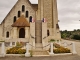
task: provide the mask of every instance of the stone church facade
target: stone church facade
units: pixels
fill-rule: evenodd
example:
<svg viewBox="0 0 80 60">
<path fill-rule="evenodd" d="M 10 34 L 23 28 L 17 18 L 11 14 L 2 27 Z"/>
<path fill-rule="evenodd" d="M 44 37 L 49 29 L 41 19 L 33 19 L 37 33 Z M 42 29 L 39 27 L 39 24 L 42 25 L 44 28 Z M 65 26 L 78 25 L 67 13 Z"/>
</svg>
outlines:
<svg viewBox="0 0 80 60">
<path fill-rule="evenodd" d="M 15 40 L 15 42 L 19 41 L 28 42 L 32 44 L 34 46 L 38 44 L 36 43 L 40 43 L 44 46 L 47 45 L 48 41 L 51 39 L 60 40 L 61 38 L 59 30 L 58 19 L 57 7 L 57 3 L 56 0 L 38 0 L 38 4 L 30 4 L 32 3 L 28 0 L 18 0 L 16 3 L 4 19 L 0 25 L 0 36 L 1 40 L 14 42 Z M 36 22 L 30 22 L 30 21 L 33 17 L 35 21 Z M 47 21 L 46 22 L 42 22 L 42 21 L 44 17 Z"/>
</svg>

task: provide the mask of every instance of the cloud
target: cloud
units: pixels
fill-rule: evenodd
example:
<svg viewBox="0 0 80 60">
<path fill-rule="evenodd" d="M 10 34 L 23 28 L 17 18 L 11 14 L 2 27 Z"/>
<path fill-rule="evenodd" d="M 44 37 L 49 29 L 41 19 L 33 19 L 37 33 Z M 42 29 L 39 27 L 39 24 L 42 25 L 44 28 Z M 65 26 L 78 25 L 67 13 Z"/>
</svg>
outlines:
<svg viewBox="0 0 80 60">
<path fill-rule="evenodd" d="M 79 10 L 80 6 L 80 0 L 57 0 L 58 2 L 57 1 L 58 5 L 57 3 L 58 7 L 58 17 L 60 18 L 57 18 L 61 21 L 59 23 L 61 31 L 62 30 L 66 30 L 64 29 L 71 30 L 78 29 L 79 28 L 80 30 L 80 20 L 79 22 L 80 18 L 80 8 Z"/>
<path fill-rule="evenodd" d="M 80 20 L 79 22 L 80 18 L 80 0 L 57 0 L 58 12 L 58 19 L 60 20 L 59 24 L 60 26 L 60 30 L 66 30 L 64 29 L 71 30 L 78 29 L 79 28 L 80 30 Z M 2 21 L 11 9 L 17 1 L 18 0 L 1 0 L 0 3 L 0 23 Z M 38 0 L 30 0 L 32 4 L 33 3 L 38 3 Z"/>
</svg>

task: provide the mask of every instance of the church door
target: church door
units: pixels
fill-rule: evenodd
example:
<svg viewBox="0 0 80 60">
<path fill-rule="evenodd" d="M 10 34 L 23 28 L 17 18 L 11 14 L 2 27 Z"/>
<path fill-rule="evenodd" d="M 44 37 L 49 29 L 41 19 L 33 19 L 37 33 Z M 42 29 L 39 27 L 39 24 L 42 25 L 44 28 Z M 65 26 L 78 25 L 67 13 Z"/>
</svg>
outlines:
<svg viewBox="0 0 80 60">
<path fill-rule="evenodd" d="M 19 38 L 25 38 L 25 29 L 23 28 L 22 27 L 19 31 Z"/>
</svg>

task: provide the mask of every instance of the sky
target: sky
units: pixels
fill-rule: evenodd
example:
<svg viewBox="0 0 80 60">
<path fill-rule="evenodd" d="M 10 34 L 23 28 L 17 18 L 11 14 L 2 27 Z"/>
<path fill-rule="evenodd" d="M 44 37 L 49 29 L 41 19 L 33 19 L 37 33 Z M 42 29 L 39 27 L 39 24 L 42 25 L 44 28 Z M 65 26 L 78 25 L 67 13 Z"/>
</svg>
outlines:
<svg viewBox="0 0 80 60">
<path fill-rule="evenodd" d="M 80 0 L 57 0 L 58 16 L 58 20 L 60 20 L 59 24 L 60 28 L 60 30 L 69 30 L 70 31 L 76 29 L 80 29 L 80 20 L 79 22 L 80 18 Z M 18 0 L 1 0 L 0 3 L 0 22 L 2 22 L 2 21 L 11 9 L 17 1 Z M 33 2 L 34 4 L 39 2 L 37 1 L 39 0 L 30 0 L 32 4 Z"/>
</svg>

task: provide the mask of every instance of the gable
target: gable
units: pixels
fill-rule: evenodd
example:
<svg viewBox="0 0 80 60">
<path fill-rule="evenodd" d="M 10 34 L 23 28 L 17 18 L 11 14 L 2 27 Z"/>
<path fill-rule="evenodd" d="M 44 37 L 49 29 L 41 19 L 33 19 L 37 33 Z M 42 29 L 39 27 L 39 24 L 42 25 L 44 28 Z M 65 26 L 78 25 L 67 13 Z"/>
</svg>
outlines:
<svg viewBox="0 0 80 60">
<path fill-rule="evenodd" d="M 10 15 L 17 16 L 17 12 L 22 10 L 22 5 L 25 5 L 27 10 L 31 12 L 30 15 L 30 16 L 33 15 L 33 17 L 35 17 L 33 14 L 35 13 L 35 11 L 32 5 L 29 0 L 18 0 L 16 3 L 7 15 L 1 23 L 1 24 L 6 20 L 11 20 L 12 19 L 12 16 Z M 9 18 L 10 16 L 11 18 Z"/>
</svg>

